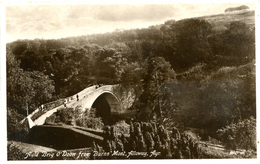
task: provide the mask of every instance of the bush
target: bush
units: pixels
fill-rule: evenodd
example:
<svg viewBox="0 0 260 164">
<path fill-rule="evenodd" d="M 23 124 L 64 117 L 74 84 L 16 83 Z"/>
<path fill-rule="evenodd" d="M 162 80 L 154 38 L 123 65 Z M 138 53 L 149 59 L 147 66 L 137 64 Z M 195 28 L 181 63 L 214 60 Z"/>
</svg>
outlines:
<svg viewBox="0 0 260 164">
<path fill-rule="evenodd" d="M 209 136 L 208 137 L 208 142 L 212 144 L 221 145 L 221 142 L 216 139 Z"/>
<path fill-rule="evenodd" d="M 131 121 L 129 126 L 130 136 L 126 137 L 123 133 L 120 137 L 120 135 L 116 135 L 116 126 L 109 127 L 111 126 L 106 126 L 104 129 L 104 139 L 102 145 L 104 151 L 107 152 L 113 151 L 126 152 L 133 151 L 150 153 L 154 151 L 161 153 L 156 157 L 151 158 L 159 158 L 163 159 L 167 158 L 179 159 L 186 158 L 194 158 L 196 159 L 201 158 L 201 149 L 199 145 L 194 138 L 192 138 L 189 134 L 185 133 L 180 133 L 176 127 L 174 128 L 172 133 L 165 129 L 161 124 L 157 129 L 157 125 L 153 122 L 154 123 L 140 122 L 133 122 Z M 149 157 L 136 156 L 132 156 L 129 158 L 136 159 L 140 159 L 147 158 Z M 92 148 L 96 150 L 95 146 Z"/>
<path fill-rule="evenodd" d="M 122 120 L 118 122 L 114 125 L 116 133 L 119 134 L 129 134 L 130 132 L 130 125 L 128 124 L 123 120 Z"/>
<path fill-rule="evenodd" d="M 220 150 L 212 148 L 206 147 L 201 147 L 202 154 L 202 158 L 207 159 L 217 159 L 232 158 L 238 158 L 238 156 L 234 154 L 231 155 L 229 152 L 227 152 Z"/>
<path fill-rule="evenodd" d="M 57 121 L 59 120 L 56 116 L 55 112 L 54 114 L 53 114 L 50 116 L 46 118 L 45 123 L 49 124 L 53 124 Z"/>
<path fill-rule="evenodd" d="M 252 117 L 250 119 L 246 119 L 242 121 L 242 120 L 237 123 L 233 123 L 223 128 L 218 130 L 217 133 L 218 136 L 221 140 L 224 145 L 225 145 L 226 149 L 234 149 L 234 150 L 238 148 L 242 149 L 251 150 L 256 150 L 256 119 Z"/>
<path fill-rule="evenodd" d="M 8 108 L 7 111 L 7 136 L 9 139 L 14 137 L 15 129 L 15 128 L 18 123 L 18 118 L 19 116 L 17 112 L 10 108 Z"/>
<path fill-rule="evenodd" d="M 60 117 L 60 121 L 63 123 L 67 124 L 68 125 L 73 125 L 74 113 L 74 109 L 72 108 L 64 108 L 60 110 L 58 110 L 56 115 Z"/>
<path fill-rule="evenodd" d="M 79 123 L 79 125 L 80 125 L 87 128 L 98 129 L 103 129 L 104 124 L 103 123 L 100 117 L 96 118 L 92 118 L 92 117 L 89 118 L 85 116 L 83 119 L 84 122 L 83 123 Z M 76 125 L 78 125 L 77 123 L 79 122 L 77 120 Z"/>
<path fill-rule="evenodd" d="M 20 125 L 19 120 L 23 119 L 22 118 L 22 116 L 20 115 L 14 110 L 10 108 L 8 108 L 7 111 L 7 136 L 8 140 L 13 140 L 18 141 L 27 142 L 28 138 L 29 130 L 29 126 L 28 128 L 27 123 L 25 120 L 24 124 Z"/>
<path fill-rule="evenodd" d="M 101 118 L 100 117 L 96 117 L 96 110 L 92 108 L 90 109 L 86 109 L 85 112 L 82 112 L 82 109 L 78 108 L 77 107 L 74 111 L 75 117 L 74 115 L 75 119 L 75 124 L 78 126 L 80 126 L 88 128 L 97 129 L 103 129 L 104 125 L 104 124 Z"/>
<path fill-rule="evenodd" d="M 255 151 L 247 151 L 243 153 L 245 154 L 241 153 L 241 154 L 238 152 L 234 154 L 230 154 L 230 152 L 212 148 L 208 147 L 201 147 L 201 154 L 202 152 L 201 158 L 206 159 L 225 159 L 230 158 L 228 159 L 233 158 L 233 159 L 235 158 L 239 159 L 240 158 L 257 158 L 257 155 Z"/>
<path fill-rule="evenodd" d="M 8 141 L 7 148 L 7 160 L 23 160 L 25 156 L 24 152 L 23 154 L 22 151 L 13 144 L 13 142 L 10 142 L 10 144 Z"/>
<path fill-rule="evenodd" d="M 75 109 L 71 108 L 64 108 L 59 110 L 46 119 L 46 123 L 52 124 L 53 123 L 61 123 L 69 125 L 75 125 L 88 128 L 97 129 L 103 129 L 104 124 L 101 118 L 99 117 L 97 118 L 95 113 L 96 113 L 95 109 L 86 109 L 84 112 L 81 107 L 76 107 Z"/>
</svg>

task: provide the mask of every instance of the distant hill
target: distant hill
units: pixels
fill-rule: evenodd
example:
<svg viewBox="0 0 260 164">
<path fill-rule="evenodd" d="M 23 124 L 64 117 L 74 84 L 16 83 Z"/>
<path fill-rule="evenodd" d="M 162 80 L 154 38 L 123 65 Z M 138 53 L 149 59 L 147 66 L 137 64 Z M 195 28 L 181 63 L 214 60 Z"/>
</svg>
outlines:
<svg viewBox="0 0 260 164">
<path fill-rule="evenodd" d="M 89 41 L 91 43 L 95 43 L 99 44 L 97 37 L 98 38 L 99 37 L 106 36 L 105 39 L 110 38 L 117 38 L 113 35 L 116 35 L 118 39 L 119 37 L 121 42 L 125 42 L 132 41 L 136 39 L 144 39 L 139 34 L 145 31 L 147 31 L 144 33 L 149 33 L 153 31 L 156 39 L 156 30 L 158 31 L 162 31 L 163 29 L 167 29 L 166 30 L 171 28 L 171 25 L 187 20 L 196 18 L 198 19 L 202 19 L 208 21 L 212 26 L 212 30 L 216 33 L 220 33 L 229 28 L 230 23 L 237 21 L 240 22 L 244 23 L 250 27 L 250 29 L 255 29 L 255 11 L 253 10 L 245 10 L 242 12 L 237 12 L 230 14 L 224 14 L 226 13 L 221 14 L 205 16 L 189 18 L 183 19 L 176 21 L 172 19 L 171 20 L 167 20 L 164 24 L 159 24 L 150 26 L 147 28 L 137 29 L 125 30 L 121 31 L 121 33 L 114 32 L 110 33 L 99 34 L 89 35 L 85 35 L 85 36 Z M 140 36 L 138 37 L 140 38 L 133 37 L 137 35 Z M 131 36 L 132 34 L 132 37 L 128 37 Z"/>
<path fill-rule="evenodd" d="M 238 21 L 242 22 L 250 26 L 250 28 L 255 28 L 255 11 L 251 11 L 247 10 L 247 11 L 239 13 L 229 14 L 221 14 L 209 16 L 198 17 L 198 18 L 203 19 L 207 21 L 212 25 L 214 31 L 215 30 L 216 32 L 220 32 L 227 29 L 229 26 L 231 22 Z"/>
<path fill-rule="evenodd" d="M 189 19 L 197 18 L 199 19 L 203 19 L 207 21 L 212 25 L 214 31 L 215 30 L 217 32 L 222 32 L 222 31 L 227 29 L 229 26 L 231 22 L 238 21 L 242 22 L 248 25 L 252 28 L 255 28 L 255 11 L 253 10 L 245 10 L 242 12 L 238 12 L 230 14 L 224 14 L 226 13 L 220 14 L 212 15 L 197 17 L 195 17 L 183 19 L 176 21 L 172 19 L 167 21 L 166 20 L 164 24 L 155 25 L 148 27 L 151 28 L 159 29 L 164 25 L 166 25 L 168 27 L 173 24 L 179 21 L 183 21 Z"/>
</svg>

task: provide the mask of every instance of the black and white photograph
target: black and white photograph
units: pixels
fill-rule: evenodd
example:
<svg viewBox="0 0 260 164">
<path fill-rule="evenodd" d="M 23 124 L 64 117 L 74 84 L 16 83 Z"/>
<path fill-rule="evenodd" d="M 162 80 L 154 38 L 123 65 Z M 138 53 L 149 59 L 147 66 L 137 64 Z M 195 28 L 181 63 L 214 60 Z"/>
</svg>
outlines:
<svg viewBox="0 0 260 164">
<path fill-rule="evenodd" d="M 4 24 L 1 29 L 1 52 L 4 57 L 1 65 L 1 84 L 5 98 L 1 97 L 1 101 L 7 101 L 2 110 L 6 121 L 5 139 L 6 161 L 32 161 L 73 160 L 77 161 L 88 160 L 145 160 L 163 160 L 171 161 L 207 159 L 246 159 L 257 160 L 257 138 L 256 45 L 256 23 L 259 18 L 257 14 L 258 1 L 236 1 L 211 1 L 204 3 L 197 1 L 181 2 L 169 1 L 153 3 L 139 1 L 120 3 L 95 3 L 64 1 L 57 3 L 49 1 L 28 1 L 13 3 L 3 2 L 4 7 Z"/>
</svg>

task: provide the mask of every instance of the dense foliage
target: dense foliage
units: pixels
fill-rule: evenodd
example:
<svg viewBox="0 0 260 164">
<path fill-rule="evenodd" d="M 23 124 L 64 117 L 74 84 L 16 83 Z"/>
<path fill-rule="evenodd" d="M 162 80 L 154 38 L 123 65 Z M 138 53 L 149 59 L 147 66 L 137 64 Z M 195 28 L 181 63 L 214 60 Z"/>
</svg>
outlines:
<svg viewBox="0 0 260 164">
<path fill-rule="evenodd" d="M 15 109 L 19 109 L 18 113 L 26 115 L 27 106 L 31 112 L 33 110 L 37 107 L 42 103 L 50 101 L 52 98 L 52 93 L 54 92 L 54 88 L 53 81 L 49 79 L 48 75 L 45 75 L 41 72 L 35 70 L 33 71 L 26 71 L 20 68 L 20 64 L 21 62 L 16 58 L 12 52 L 8 51 L 7 56 L 7 93 L 8 107 L 11 107 Z"/>
<path fill-rule="evenodd" d="M 7 111 L 7 136 L 9 140 L 23 141 L 24 142 L 28 141 L 28 137 L 29 131 L 28 127 L 24 127 L 19 124 L 19 119 L 20 121 L 23 117 L 11 108 L 10 107 Z"/>
<path fill-rule="evenodd" d="M 104 125 L 104 124 L 101 118 L 100 117 L 96 117 L 96 110 L 92 108 L 90 109 L 88 109 L 83 113 L 79 111 L 77 115 L 75 117 L 75 124 L 78 126 L 87 127 L 85 128 L 99 129 L 103 129 Z"/>
<path fill-rule="evenodd" d="M 155 152 L 160 153 L 156 156 L 151 157 L 154 158 L 183 159 L 194 159 L 201 158 L 201 152 L 200 147 L 194 138 L 193 138 L 186 133 L 180 133 L 178 129 L 175 127 L 170 131 L 166 130 L 162 125 L 158 125 L 152 121 L 151 123 L 145 122 L 130 122 L 130 137 L 126 137 L 125 134 L 116 134 L 114 126 L 106 126 L 104 130 L 104 139 L 102 145 L 99 145 L 94 142 L 92 148 L 94 152 L 101 152 L 99 153 L 105 152 L 110 153 L 110 156 L 101 158 L 117 158 L 112 156 L 115 151 L 128 153 L 132 151 L 141 152 L 147 152 L 150 156 L 150 153 Z M 135 159 L 152 158 L 150 157 L 137 155 L 128 157 Z M 100 157 L 94 157 L 93 158 L 101 159 Z M 120 158 L 126 158 L 126 156 L 122 157 L 117 157 Z"/>
<path fill-rule="evenodd" d="M 120 84 L 124 87 L 132 88 L 136 97 L 131 110 L 136 111 L 136 119 L 144 121 L 156 120 L 172 128 L 172 122 L 200 128 L 215 131 L 227 125 L 232 121 L 236 122 L 242 119 L 256 118 L 255 67 L 255 30 L 242 19 L 230 22 L 221 30 L 214 30 L 216 25 L 201 18 L 194 18 L 177 21 L 171 20 L 161 25 L 141 29 L 118 31 L 112 33 L 92 35 L 51 40 L 36 39 L 32 40 L 19 40 L 7 44 L 7 82 L 8 128 L 14 128 L 20 118 L 16 117 L 17 113 L 26 116 L 27 106 L 30 112 L 43 103 L 63 97 L 69 96 L 78 92 L 86 87 L 96 84 Z M 86 127 L 93 123 L 84 122 Z M 94 119 L 98 127 L 99 120 Z M 79 119 L 76 123 L 83 124 Z"/>
<path fill-rule="evenodd" d="M 96 110 L 92 108 L 90 109 L 86 109 L 86 111 L 83 111 L 82 108 L 78 107 L 74 108 L 64 108 L 60 109 L 56 112 L 46 119 L 46 123 L 49 124 L 59 124 L 74 125 L 87 128 L 98 129 L 103 129 L 104 125 L 104 124 L 101 118 L 100 117 L 96 117 Z"/>
<path fill-rule="evenodd" d="M 233 150 L 237 149 L 256 150 L 256 119 L 252 118 L 248 119 L 242 120 L 237 123 L 232 123 L 218 130 L 217 133 L 222 142 L 223 143 L 224 143 L 226 148 L 229 149 L 233 149 Z"/>
</svg>

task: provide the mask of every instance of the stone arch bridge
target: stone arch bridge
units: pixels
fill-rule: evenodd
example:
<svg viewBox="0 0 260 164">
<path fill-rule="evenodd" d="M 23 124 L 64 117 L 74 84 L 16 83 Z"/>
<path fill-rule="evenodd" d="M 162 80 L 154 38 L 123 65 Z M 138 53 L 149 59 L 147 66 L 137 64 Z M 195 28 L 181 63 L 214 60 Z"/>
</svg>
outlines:
<svg viewBox="0 0 260 164">
<path fill-rule="evenodd" d="M 120 85 L 105 85 L 99 86 L 95 85 L 87 88 L 76 94 L 66 98 L 60 99 L 56 101 L 44 104 L 44 109 L 38 108 L 19 123 L 24 126 L 30 127 L 28 139 L 29 143 L 52 147 L 58 150 L 81 148 L 90 147 L 93 140 L 97 143 L 102 143 L 103 138 L 103 134 L 104 134 L 102 130 L 96 130 L 82 127 L 65 125 L 46 125 L 45 120 L 54 113 L 60 110 L 64 109 L 64 102 L 66 102 L 66 108 L 74 108 L 80 106 L 83 110 L 87 110 L 91 108 L 96 108 L 96 115 L 102 117 L 104 123 L 110 121 L 108 120 L 113 118 L 113 114 L 117 114 L 124 113 L 128 107 L 132 105 L 134 99 L 134 95 L 132 94 L 131 90 L 123 90 Z"/>
<path fill-rule="evenodd" d="M 35 119 L 31 119 L 38 113 L 42 113 L 41 108 L 37 109 L 20 122 L 21 123 L 25 122 L 25 119 L 27 123 L 28 122 L 30 128 L 36 125 L 43 125 L 45 122 L 46 118 L 50 116 L 58 110 L 64 108 L 64 105 L 65 106 L 63 102 L 65 102 L 67 108 L 74 108 L 78 106 L 82 108 L 83 110 L 87 110 L 91 108 L 95 108 L 97 116 L 104 118 L 104 119 L 111 116 L 111 114 L 119 114 L 124 112 L 129 104 L 129 102 L 127 106 L 123 102 L 124 100 L 121 88 L 119 85 L 106 85 L 98 86 L 100 85 L 95 85 L 90 87 L 89 87 L 76 94 L 66 98 L 59 100 L 58 101 L 62 102 L 57 106 L 52 107 L 54 108 L 49 109 Z M 54 103 L 56 102 L 52 102 L 50 103 Z M 78 96 L 78 101 L 77 99 Z"/>
</svg>

